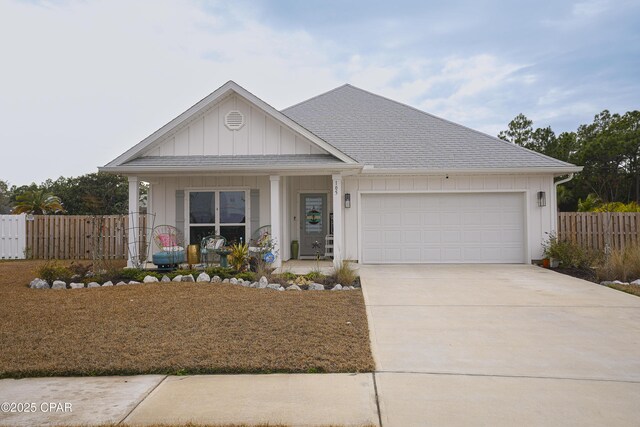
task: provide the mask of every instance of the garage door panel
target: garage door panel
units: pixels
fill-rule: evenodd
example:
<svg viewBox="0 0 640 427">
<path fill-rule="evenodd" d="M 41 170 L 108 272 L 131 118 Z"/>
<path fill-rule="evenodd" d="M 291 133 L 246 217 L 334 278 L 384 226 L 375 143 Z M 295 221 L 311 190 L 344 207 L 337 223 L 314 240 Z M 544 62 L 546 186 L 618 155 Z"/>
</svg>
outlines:
<svg viewBox="0 0 640 427">
<path fill-rule="evenodd" d="M 524 262 L 525 252 L 524 196 L 519 193 L 382 193 L 378 194 L 363 194 L 361 199 L 362 217 L 361 243 L 363 263 L 401 263 L 506 262 L 518 263 Z"/>
</svg>

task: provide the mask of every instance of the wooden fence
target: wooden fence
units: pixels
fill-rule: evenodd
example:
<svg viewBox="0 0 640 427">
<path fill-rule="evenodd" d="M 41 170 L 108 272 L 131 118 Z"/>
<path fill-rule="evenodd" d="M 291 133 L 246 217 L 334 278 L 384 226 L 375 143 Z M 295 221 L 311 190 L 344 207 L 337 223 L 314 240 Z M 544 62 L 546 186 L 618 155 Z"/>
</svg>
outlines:
<svg viewBox="0 0 640 427">
<path fill-rule="evenodd" d="M 640 213 L 598 212 L 560 212 L 558 220 L 558 238 L 576 243 L 585 248 L 599 250 L 605 250 L 605 248 L 620 249 L 630 245 L 637 245 L 640 240 Z"/>
<path fill-rule="evenodd" d="M 128 241 L 129 219 L 128 215 L 88 216 L 63 215 L 34 215 L 32 221 L 29 217 L 26 223 L 26 258 L 41 259 L 128 259 Z M 138 242 L 140 242 L 140 254 L 146 254 L 147 228 L 147 215 L 140 215 L 138 231 Z"/>
</svg>

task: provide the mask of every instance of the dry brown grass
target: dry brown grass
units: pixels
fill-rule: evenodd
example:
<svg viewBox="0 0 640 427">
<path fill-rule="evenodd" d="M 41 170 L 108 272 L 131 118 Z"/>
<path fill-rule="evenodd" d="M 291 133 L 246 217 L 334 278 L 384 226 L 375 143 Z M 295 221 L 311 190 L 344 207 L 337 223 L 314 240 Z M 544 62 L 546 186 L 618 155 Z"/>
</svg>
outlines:
<svg viewBox="0 0 640 427">
<path fill-rule="evenodd" d="M 627 285 L 611 284 L 612 285 L 608 285 L 608 287 L 621 291 L 640 297 L 640 286 L 631 284 Z"/>
<path fill-rule="evenodd" d="M 44 262 L 32 261 L 0 262 L 0 344 L 0 377 L 71 375 L 123 375 L 149 373 L 173 374 L 297 372 L 362 372 L 374 370 L 370 349 L 364 302 L 360 291 L 338 292 L 282 292 L 252 289 L 229 285 L 180 283 L 135 285 L 95 289 L 63 290 L 31 290 L 26 285 L 35 275 L 35 270 Z"/>
</svg>

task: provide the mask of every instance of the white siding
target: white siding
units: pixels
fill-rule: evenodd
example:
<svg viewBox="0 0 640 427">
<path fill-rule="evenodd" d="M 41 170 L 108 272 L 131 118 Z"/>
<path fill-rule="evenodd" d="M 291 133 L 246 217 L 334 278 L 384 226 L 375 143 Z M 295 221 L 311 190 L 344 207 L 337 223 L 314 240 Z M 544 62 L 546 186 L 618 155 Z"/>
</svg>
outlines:
<svg viewBox="0 0 640 427">
<path fill-rule="evenodd" d="M 484 191 L 489 192 L 499 190 L 526 191 L 526 195 L 528 210 L 525 214 L 526 218 L 530 257 L 535 260 L 542 257 L 542 244 L 549 236 L 545 233 L 551 232 L 553 208 L 548 202 L 546 207 L 538 207 L 536 196 L 537 191 L 546 191 L 548 200 L 552 200 L 550 196 L 554 189 L 552 176 L 548 175 L 487 175 L 483 176 L 427 176 L 349 177 L 345 178 L 345 184 L 344 191 L 351 194 L 351 208 L 345 210 L 345 259 L 357 260 L 359 252 L 358 244 L 359 232 L 358 215 L 359 217 L 358 198 L 359 192 L 374 191 L 400 191 L 439 192 Z"/>
<path fill-rule="evenodd" d="M 324 150 L 303 136 L 294 132 L 266 114 L 262 110 L 238 95 L 234 94 L 224 99 L 190 122 L 151 147 L 142 156 L 205 155 L 253 155 L 276 154 L 327 154 Z M 233 110 L 241 111 L 245 118 L 245 124 L 241 129 L 234 131 L 229 130 L 224 124 L 224 119 L 227 113 Z"/>
</svg>

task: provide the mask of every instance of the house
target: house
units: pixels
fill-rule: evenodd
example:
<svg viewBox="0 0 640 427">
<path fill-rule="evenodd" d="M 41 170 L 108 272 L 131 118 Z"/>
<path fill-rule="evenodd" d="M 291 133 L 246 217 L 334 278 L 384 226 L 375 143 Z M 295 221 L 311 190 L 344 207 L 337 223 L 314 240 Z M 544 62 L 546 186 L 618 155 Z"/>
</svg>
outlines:
<svg viewBox="0 0 640 427">
<path fill-rule="evenodd" d="M 230 240 L 247 241 L 259 228 L 269 224 L 278 247 L 276 265 L 291 258 L 291 241 L 298 240 L 300 257 L 314 257 L 317 252 L 333 251 L 334 263 L 349 259 L 363 263 L 527 263 L 542 256 L 542 243 L 556 227 L 556 190 L 553 178 L 570 177 L 581 168 L 523 148 L 347 84 L 283 110 L 277 110 L 231 80 L 101 169 L 129 176 L 130 212 L 138 212 L 139 182 L 149 182 L 148 212 L 155 214 L 155 224 L 175 225 L 190 243 L 198 243 L 203 235 L 220 234 Z"/>
</svg>

